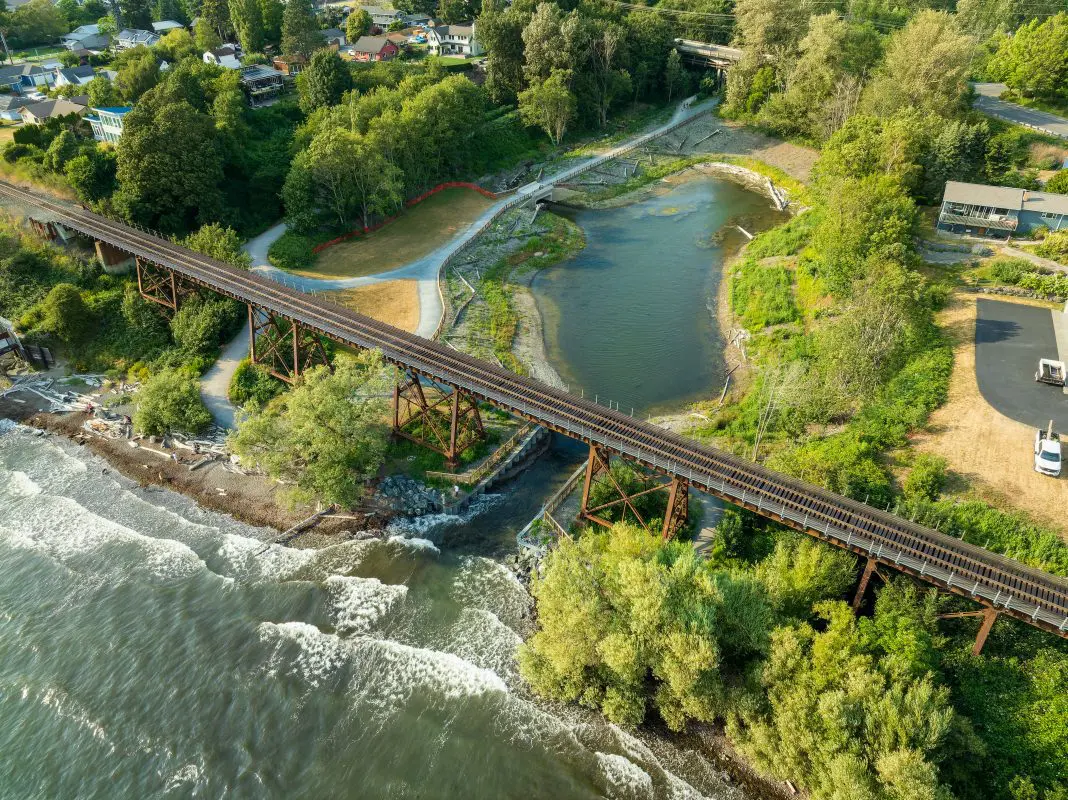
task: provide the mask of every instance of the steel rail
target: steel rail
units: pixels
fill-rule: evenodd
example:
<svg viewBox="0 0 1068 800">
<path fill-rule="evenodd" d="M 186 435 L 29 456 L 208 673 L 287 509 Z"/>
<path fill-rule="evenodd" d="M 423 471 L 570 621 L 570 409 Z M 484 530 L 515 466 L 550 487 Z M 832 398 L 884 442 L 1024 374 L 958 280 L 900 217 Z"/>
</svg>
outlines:
<svg viewBox="0 0 1068 800">
<path fill-rule="evenodd" d="M 590 444 L 602 446 L 666 474 L 677 475 L 697 487 L 853 551 L 915 575 L 957 593 L 979 599 L 1040 627 L 1068 636 L 1068 581 L 715 449 L 500 368 L 370 318 L 313 295 L 307 295 L 92 212 L 73 208 L 0 181 L 0 196 L 47 211 L 72 228 L 139 257 L 174 270 L 187 279 L 300 324 L 343 344 L 381 350 L 388 361 L 437 381 L 459 387 L 487 401 Z"/>
</svg>

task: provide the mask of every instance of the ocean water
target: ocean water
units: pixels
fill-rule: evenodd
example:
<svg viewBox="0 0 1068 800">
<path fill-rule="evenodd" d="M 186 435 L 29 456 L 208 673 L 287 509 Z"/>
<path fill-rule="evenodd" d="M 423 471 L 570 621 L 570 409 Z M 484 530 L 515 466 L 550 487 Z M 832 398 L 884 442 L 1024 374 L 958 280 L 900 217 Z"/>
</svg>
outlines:
<svg viewBox="0 0 1068 800">
<path fill-rule="evenodd" d="M 473 551 L 450 550 L 447 531 L 437 546 L 422 536 L 435 522 L 396 527 L 382 540 L 343 543 L 313 552 L 263 544 L 270 531 L 251 528 L 166 491 L 140 489 L 109 471 L 104 463 L 64 440 L 40 437 L 0 419 L 0 798 L 53 798 L 739 798 L 697 754 L 640 739 L 577 709 L 550 707 L 526 697 L 515 667 L 516 646 L 530 633 L 531 598 L 506 567 Z M 484 515 L 487 528 L 495 526 L 492 508 Z M 478 518 L 461 523 L 470 532 Z"/>
</svg>

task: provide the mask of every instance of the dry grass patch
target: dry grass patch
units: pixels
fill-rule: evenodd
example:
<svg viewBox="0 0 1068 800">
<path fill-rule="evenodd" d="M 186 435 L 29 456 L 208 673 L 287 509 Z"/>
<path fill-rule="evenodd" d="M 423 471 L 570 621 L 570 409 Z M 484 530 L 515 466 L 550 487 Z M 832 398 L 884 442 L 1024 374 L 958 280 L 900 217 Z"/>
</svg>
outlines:
<svg viewBox="0 0 1068 800">
<path fill-rule="evenodd" d="M 324 293 L 330 299 L 377 320 L 413 333 L 419 325 L 419 304 L 416 280 L 403 280 L 385 281 L 367 286 Z"/>
<path fill-rule="evenodd" d="M 446 243 L 480 217 L 495 202 L 474 190 L 463 188 L 450 188 L 433 195 L 405 212 L 397 219 L 371 234 L 332 246 L 322 251 L 311 269 L 299 271 L 301 275 L 316 278 L 356 277 L 376 274 L 398 268 L 427 255 Z"/>
</svg>

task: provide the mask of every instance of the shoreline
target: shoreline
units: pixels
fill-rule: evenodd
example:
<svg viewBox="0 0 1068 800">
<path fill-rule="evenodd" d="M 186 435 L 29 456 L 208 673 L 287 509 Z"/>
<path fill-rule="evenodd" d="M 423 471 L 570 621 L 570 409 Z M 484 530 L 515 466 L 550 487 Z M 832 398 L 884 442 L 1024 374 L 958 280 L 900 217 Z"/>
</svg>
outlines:
<svg viewBox="0 0 1068 800">
<path fill-rule="evenodd" d="M 278 484 L 265 476 L 228 469 L 225 461 L 217 460 L 195 470 L 187 463 L 175 462 L 147 447 L 131 447 L 129 440 L 107 438 L 86 432 L 82 426 L 90 416 L 84 412 L 50 413 L 37 404 L 15 404 L 0 401 L 0 415 L 21 425 L 63 438 L 74 446 L 85 449 L 108 464 L 109 468 L 143 488 L 158 487 L 180 494 L 208 510 L 224 514 L 253 527 L 271 529 L 279 533 L 289 530 L 316 512 L 311 506 L 288 509 L 278 503 L 275 496 Z M 296 548 L 317 547 L 347 539 L 356 532 L 370 529 L 384 530 L 392 515 L 382 510 L 346 514 L 344 518 L 323 517 L 313 526 L 301 532 L 285 544 Z"/>
</svg>

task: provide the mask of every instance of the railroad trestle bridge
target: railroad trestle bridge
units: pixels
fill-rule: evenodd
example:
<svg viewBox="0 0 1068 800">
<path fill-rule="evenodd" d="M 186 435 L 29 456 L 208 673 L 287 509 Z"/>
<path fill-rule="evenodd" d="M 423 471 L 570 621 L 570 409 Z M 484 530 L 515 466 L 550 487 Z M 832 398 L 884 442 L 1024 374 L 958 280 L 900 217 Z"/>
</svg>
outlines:
<svg viewBox="0 0 1068 800">
<path fill-rule="evenodd" d="M 591 451 L 585 478 L 583 515 L 593 523 L 606 522 L 588 502 L 591 482 L 607 475 L 610 458 L 623 458 L 662 478 L 659 487 L 670 494 L 662 532 L 670 537 L 684 519 L 688 491 L 697 489 L 861 556 L 866 564 L 857 599 L 879 566 L 901 572 L 981 604 L 983 621 L 974 651 L 978 652 L 997 615 L 1005 614 L 1068 639 L 1068 581 L 870 506 L 833 493 L 592 402 L 373 319 L 314 295 L 310 295 L 193 251 L 154 234 L 1 181 L 0 197 L 134 256 L 141 288 L 148 298 L 170 309 L 179 308 L 186 286 L 202 287 L 246 304 L 253 321 L 253 351 L 259 360 L 271 356 L 271 370 L 287 381 L 297 380 L 304 370 L 326 358 L 320 336 L 345 346 L 379 350 L 401 375 L 394 396 L 394 424 L 399 432 L 435 448 L 451 461 L 482 431 L 477 404 L 486 403 L 589 445 Z M 625 506 L 634 496 L 620 490 L 618 501 Z"/>
</svg>

